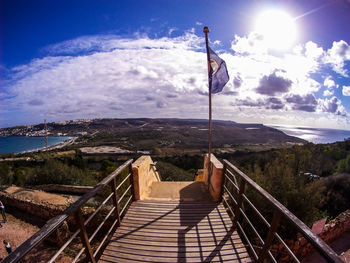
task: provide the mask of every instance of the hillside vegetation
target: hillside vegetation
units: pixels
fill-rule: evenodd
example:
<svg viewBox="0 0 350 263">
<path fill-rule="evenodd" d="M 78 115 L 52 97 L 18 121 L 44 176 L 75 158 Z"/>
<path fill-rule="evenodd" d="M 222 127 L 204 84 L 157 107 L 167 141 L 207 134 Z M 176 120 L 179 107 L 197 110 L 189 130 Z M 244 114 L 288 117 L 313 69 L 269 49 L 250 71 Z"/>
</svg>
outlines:
<svg viewBox="0 0 350 263">
<path fill-rule="evenodd" d="M 331 144 L 316 144 L 308 143 L 304 145 L 296 145 L 286 148 L 258 152 L 242 151 L 237 151 L 233 153 L 215 154 L 221 159 L 227 159 L 247 174 L 305 222 L 309 224 L 326 215 L 333 218 L 343 211 L 350 208 L 350 140 Z M 124 161 L 116 161 L 116 156 L 111 155 L 101 162 L 102 155 L 96 160 L 82 157 L 78 150 L 75 155 L 64 156 L 47 154 L 42 155 L 43 159 L 34 159 L 30 162 L 26 161 L 0 162 L 0 185 L 14 185 L 29 187 L 42 184 L 51 184 L 94 185 L 120 165 Z M 197 170 L 203 168 L 203 155 L 190 154 L 166 155 L 152 156 L 156 162 L 163 181 L 193 181 Z M 141 154 L 133 156 L 126 156 L 126 158 L 136 158 Z"/>
<path fill-rule="evenodd" d="M 309 144 L 276 150 L 272 150 L 263 152 L 247 153 L 236 153 L 233 155 L 223 157 L 228 159 L 242 170 L 295 214 L 305 222 L 310 224 L 317 219 L 326 215 L 332 218 L 336 217 L 340 213 L 350 208 L 350 140 L 331 144 Z"/>
</svg>

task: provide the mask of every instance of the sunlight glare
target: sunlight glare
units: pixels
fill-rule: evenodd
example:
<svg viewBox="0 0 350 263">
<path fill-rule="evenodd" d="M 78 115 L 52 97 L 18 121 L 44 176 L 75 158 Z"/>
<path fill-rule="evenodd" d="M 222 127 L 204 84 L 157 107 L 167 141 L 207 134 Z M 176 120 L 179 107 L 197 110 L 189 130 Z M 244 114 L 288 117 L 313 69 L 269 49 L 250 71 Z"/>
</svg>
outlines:
<svg viewBox="0 0 350 263">
<path fill-rule="evenodd" d="M 293 18 L 288 14 L 282 11 L 278 10 L 270 10 L 262 13 L 258 16 L 256 21 L 255 28 L 256 32 L 263 37 L 263 42 L 265 43 L 267 48 L 270 48 L 282 50 L 288 49 L 292 45 L 296 38 L 296 27 Z"/>
</svg>

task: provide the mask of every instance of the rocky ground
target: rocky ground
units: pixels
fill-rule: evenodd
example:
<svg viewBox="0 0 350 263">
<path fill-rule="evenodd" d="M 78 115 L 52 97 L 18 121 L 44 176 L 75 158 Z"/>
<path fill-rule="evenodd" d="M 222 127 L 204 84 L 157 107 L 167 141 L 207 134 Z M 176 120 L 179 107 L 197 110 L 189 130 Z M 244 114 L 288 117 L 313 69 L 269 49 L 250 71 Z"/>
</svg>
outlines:
<svg viewBox="0 0 350 263">
<path fill-rule="evenodd" d="M 338 254 L 345 263 L 350 263 L 350 231 L 348 231 L 343 233 L 343 234 L 330 244 L 330 247 Z M 326 262 L 317 252 L 314 253 L 310 255 L 301 262 L 305 263 L 319 263 Z"/>
<path fill-rule="evenodd" d="M 7 240 L 10 244 L 13 250 L 15 249 L 26 240 L 40 229 L 36 226 L 26 222 L 6 212 L 7 218 L 7 223 L 2 223 L 2 227 L 0 227 L 0 261 L 8 255 L 2 240 Z M 33 253 L 29 254 L 25 261 L 34 263 L 39 262 L 47 262 L 48 258 L 53 254 L 55 250 L 45 244 L 42 244 L 34 250 Z M 71 261 L 69 257 L 62 256 L 57 262 L 62 263 Z"/>
<path fill-rule="evenodd" d="M 3 240 L 7 240 L 14 250 L 17 247 L 36 232 L 40 229 L 39 228 L 35 226 L 25 222 L 7 213 L 7 221 L 6 223 L 2 223 L 2 227 L 0 229 L 0 258 L 3 258 L 7 256 L 7 251 L 6 253 L 5 247 L 3 243 Z"/>
</svg>

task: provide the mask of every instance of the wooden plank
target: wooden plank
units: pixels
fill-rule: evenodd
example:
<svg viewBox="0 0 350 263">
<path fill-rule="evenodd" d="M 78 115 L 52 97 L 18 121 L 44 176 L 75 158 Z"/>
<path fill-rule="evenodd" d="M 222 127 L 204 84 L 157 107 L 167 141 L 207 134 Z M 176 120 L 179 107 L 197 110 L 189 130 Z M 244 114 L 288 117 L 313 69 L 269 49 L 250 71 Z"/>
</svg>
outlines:
<svg viewBox="0 0 350 263">
<path fill-rule="evenodd" d="M 181 216 L 171 215 L 151 215 L 132 213 L 128 213 L 124 216 L 124 220 L 129 219 L 144 220 L 142 221 L 149 222 L 157 220 L 175 220 L 180 221 L 180 220 L 184 221 L 189 220 L 214 220 L 218 221 L 220 220 L 227 221 L 231 221 L 231 218 L 227 215 L 220 216 L 216 214 L 206 215 L 192 215 L 194 216 L 188 215 Z"/>
<path fill-rule="evenodd" d="M 99 261 L 101 263 L 116 263 L 114 262 L 123 263 L 133 263 L 138 262 L 147 263 L 146 261 L 142 260 L 126 259 L 122 258 L 110 259 L 104 258 Z M 242 259 L 243 260 L 231 259 L 227 259 L 223 262 L 228 263 L 240 263 L 251 262 L 250 260 Z M 222 263 L 223 261 L 219 259 L 215 259 L 210 261 L 212 263 Z M 203 263 L 203 261 L 193 261 L 195 262 L 190 262 L 193 263 Z M 166 262 L 168 261 L 164 261 L 162 263 Z M 150 262 L 149 260 L 148 262 Z M 151 262 L 153 262 L 152 260 Z M 183 262 L 185 262 L 184 260 Z M 209 262 L 208 260 L 207 262 Z"/>
<path fill-rule="evenodd" d="M 143 205 L 161 206 L 174 206 L 178 205 L 189 206 L 198 206 L 199 202 L 193 202 L 187 201 L 189 202 L 181 201 L 169 201 L 165 202 L 163 201 L 139 200 L 135 203 Z M 222 204 L 218 204 L 214 202 L 200 202 L 201 206 L 219 206 Z"/>
<path fill-rule="evenodd" d="M 171 208 L 167 209 L 159 208 L 142 208 L 130 207 L 128 211 L 143 212 L 148 213 L 153 212 L 159 214 L 185 214 L 210 214 L 211 212 L 216 213 L 217 210 L 216 209 L 209 209 L 195 208 L 181 209 Z M 227 211 L 223 209 L 219 209 L 218 211 L 223 214 Z"/>
<path fill-rule="evenodd" d="M 185 231 L 183 230 L 189 231 L 192 229 L 199 229 L 199 231 L 208 231 L 206 232 L 213 231 L 217 231 L 224 230 L 228 231 L 232 227 L 232 223 L 225 225 L 224 226 L 215 224 L 211 225 L 203 223 L 201 223 L 194 225 L 186 225 L 158 224 L 134 224 L 131 222 L 124 222 L 121 227 L 129 227 L 133 228 L 137 230 L 142 228 L 145 229 L 172 230 Z"/>
<path fill-rule="evenodd" d="M 223 216 L 226 212 L 226 210 L 222 209 L 205 210 L 201 209 L 190 209 L 186 210 L 182 209 L 172 209 L 166 210 L 159 208 L 161 209 L 151 209 L 145 208 L 131 207 L 128 209 L 128 213 L 136 213 L 149 214 L 150 212 L 161 215 L 165 215 L 166 213 L 170 215 L 193 215 L 197 214 L 201 215 L 214 214 L 219 214 L 217 215 L 223 214 Z"/>
<path fill-rule="evenodd" d="M 122 221 L 121 225 L 113 235 L 110 242 L 100 258 L 99 262 L 109 263 L 116 262 L 185 262 L 189 263 L 200 262 L 252 262 L 245 247 L 236 231 L 234 231 L 232 222 L 223 206 L 211 203 L 188 203 L 184 204 L 180 203 L 171 203 L 148 201 L 137 201 L 132 204 Z"/>
<path fill-rule="evenodd" d="M 117 240 L 113 240 L 108 246 L 112 245 L 113 244 L 117 244 L 121 243 L 125 244 L 144 245 L 156 247 L 185 247 L 186 249 L 191 247 L 194 248 L 198 248 L 198 242 L 193 242 L 184 244 L 182 243 L 179 244 L 175 243 L 169 243 L 163 242 L 151 241 L 147 242 L 147 244 L 141 240 L 136 240 L 124 238 L 124 239 Z M 201 248 L 207 247 L 209 249 L 215 250 L 218 246 L 216 245 L 211 242 L 201 242 L 200 247 L 201 245 Z M 233 244 L 240 246 L 241 246 L 241 240 L 239 239 L 235 239 L 237 240 L 233 240 Z M 233 249 L 232 242 L 226 242 L 228 243 L 223 243 L 222 246 L 230 246 L 232 250 Z"/>
<path fill-rule="evenodd" d="M 231 218 L 226 214 L 228 213 L 224 214 L 221 215 L 217 213 L 215 214 L 196 214 L 194 211 L 192 215 L 190 214 L 154 214 L 150 211 L 148 215 L 145 213 L 128 213 L 128 211 L 124 218 L 132 219 L 142 221 L 140 220 L 152 222 L 150 221 L 156 221 L 164 219 L 181 221 L 193 219 L 191 220 L 204 220 L 202 219 L 211 220 L 216 220 L 231 221 Z"/>
<path fill-rule="evenodd" d="M 201 256 L 205 258 L 210 256 L 210 254 L 230 255 L 233 257 L 235 257 L 237 253 L 242 253 L 246 252 L 245 247 L 237 248 L 235 251 L 227 249 L 225 250 L 218 249 L 213 251 L 212 250 L 206 251 L 186 251 L 188 250 L 180 251 L 182 250 L 174 251 L 167 251 L 151 250 L 147 250 L 133 249 L 121 247 L 110 247 L 105 250 L 105 254 L 108 255 L 113 255 L 116 253 L 114 252 L 119 252 L 129 254 L 147 256 L 152 256 L 172 258 L 200 258 Z"/>
<path fill-rule="evenodd" d="M 223 207 L 221 204 L 219 205 L 215 203 L 208 203 L 194 202 L 190 203 L 182 202 L 178 203 L 158 202 L 154 202 L 152 203 L 144 201 L 136 201 L 135 203 L 134 201 L 134 206 L 147 207 L 160 208 L 158 207 L 169 208 L 178 208 L 182 207 L 183 208 L 200 207 L 204 209 L 210 208 L 214 208 L 219 207 L 217 208 Z"/>
<path fill-rule="evenodd" d="M 165 245 L 158 246 L 156 247 L 150 244 L 140 243 L 136 244 L 132 242 L 128 242 L 124 240 L 120 242 L 112 242 L 110 245 L 111 248 L 115 247 L 116 248 L 121 248 L 119 247 L 125 248 L 143 250 L 148 251 L 159 252 L 157 251 L 164 252 L 176 252 L 183 247 L 185 247 L 186 251 L 193 252 L 197 252 L 204 251 L 202 252 L 215 251 L 222 251 L 227 250 L 232 251 L 232 244 L 225 244 L 221 246 L 212 246 L 214 245 L 208 246 L 183 246 L 170 246 L 169 244 Z M 235 248 L 245 248 L 244 244 L 238 243 L 236 245 L 235 243 Z"/>
<path fill-rule="evenodd" d="M 157 215 L 208 215 L 226 215 L 224 214 L 228 212 L 226 210 L 220 209 L 216 210 L 216 209 L 211 210 L 193 209 L 184 210 L 178 209 L 164 210 L 160 208 L 161 209 L 157 209 L 137 208 L 133 207 L 128 209 L 128 213 L 137 213 L 146 214 L 153 213 Z"/>
<path fill-rule="evenodd" d="M 188 236 L 184 233 L 180 233 L 176 236 L 162 236 L 164 235 L 152 236 L 151 235 L 147 236 L 138 234 L 140 233 L 130 234 L 117 233 L 113 235 L 112 242 L 118 242 L 121 240 L 126 240 L 130 242 L 139 243 L 148 243 L 149 242 L 153 244 L 161 245 L 164 243 L 171 244 L 188 244 L 186 245 L 193 244 L 197 245 L 199 241 L 202 244 L 213 244 L 219 242 L 224 243 L 222 244 L 229 243 L 239 243 L 241 242 L 238 235 L 224 236 L 205 236 L 207 237 L 201 236 Z M 137 242 L 141 240 L 143 242 Z"/>
<path fill-rule="evenodd" d="M 134 206 L 151 207 L 157 208 L 156 207 L 170 208 L 179 207 L 188 208 L 192 207 L 211 208 L 222 207 L 222 205 L 218 205 L 215 203 L 198 203 L 200 202 L 188 203 L 185 202 L 181 203 L 173 203 L 161 202 L 157 202 L 151 203 L 143 201 L 136 201 L 135 203 L 134 201 Z"/>
<path fill-rule="evenodd" d="M 177 237 L 181 234 L 182 234 L 189 238 L 191 237 L 195 237 L 198 239 L 206 237 L 212 237 L 221 238 L 226 236 L 228 232 L 208 233 L 203 234 L 202 232 L 198 233 L 188 233 L 186 232 L 185 234 L 177 232 L 142 232 L 136 231 L 130 234 L 130 231 L 125 232 L 117 231 L 119 232 L 114 234 L 116 237 L 122 235 L 126 237 L 129 236 L 135 235 L 144 236 L 148 234 L 148 236 L 153 237 Z M 237 233 L 232 233 L 231 236 L 230 236 L 232 240 L 240 240 L 240 239 Z"/>
<path fill-rule="evenodd" d="M 154 256 L 148 256 L 131 254 L 119 252 L 114 252 L 113 255 L 105 254 L 100 258 L 112 262 L 122 262 L 119 260 L 125 259 L 134 261 L 161 263 L 167 262 L 170 263 L 187 262 L 185 263 L 214 262 L 230 262 L 241 262 L 239 263 L 246 262 L 251 262 L 247 252 L 240 253 L 231 255 L 218 255 L 213 252 L 213 256 L 209 257 L 207 262 L 207 258 L 200 258 L 200 256 L 197 258 L 186 258 L 186 260 L 182 260 L 178 258 L 173 258 L 158 256 L 160 257 Z"/>
<path fill-rule="evenodd" d="M 126 235 L 122 233 L 118 233 L 118 234 L 113 235 L 113 239 L 117 240 L 122 238 L 126 238 L 134 240 L 142 240 L 145 242 L 151 241 L 179 243 L 181 242 L 184 243 L 198 243 L 198 241 L 203 242 L 214 242 L 212 243 L 219 242 L 233 242 L 233 240 L 229 237 L 225 236 L 221 237 L 212 236 L 202 237 L 198 238 L 198 236 L 188 236 L 185 234 L 180 233 L 178 236 L 167 236 L 169 237 L 157 235 L 159 236 L 150 236 L 135 234 L 128 234 Z"/>
<path fill-rule="evenodd" d="M 227 224 L 231 222 L 230 218 L 223 219 L 221 218 L 206 218 L 208 217 L 200 218 L 167 218 L 163 217 L 158 219 L 152 219 L 141 217 L 126 216 L 124 219 L 130 222 L 133 222 L 138 223 L 138 222 L 143 225 L 147 223 L 169 223 L 167 222 L 183 225 L 189 223 L 189 224 L 194 222 L 195 223 L 217 223 L 215 224 L 225 223 Z"/>
<path fill-rule="evenodd" d="M 118 233 L 121 234 L 126 235 L 136 233 L 137 235 L 154 236 L 165 237 L 169 237 L 178 236 L 178 231 L 162 231 L 164 232 L 158 231 L 133 231 L 122 229 L 118 229 Z M 207 232 L 203 233 L 202 231 L 198 231 L 198 233 L 194 232 L 190 233 L 186 232 L 186 237 L 208 237 L 213 236 L 218 237 L 222 237 L 227 235 L 227 231 L 223 231 Z"/>
<path fill-rule="evenodd" d="M 175 226 L 183 226 L 187 227 L 191 226 L 195 226 L 195 225 L 199 227 L 202 226 L 215 226 L 230 227 L 233 225 L 231 221 L 228 220 L 224 221 L 215 221 L 215 224 L 206 220 L 190 221 L 183 221 L 183 222 L 179 220 L 177 221 L 164 221 L 158 220 L 147 222 L 148 221 L 130 220 L 130 219 L 120 224 L 123 226 L 130 225 L 134 225 L 139 227 L 142 226 L 168 226 L 166 225 Z"/>
</svg>

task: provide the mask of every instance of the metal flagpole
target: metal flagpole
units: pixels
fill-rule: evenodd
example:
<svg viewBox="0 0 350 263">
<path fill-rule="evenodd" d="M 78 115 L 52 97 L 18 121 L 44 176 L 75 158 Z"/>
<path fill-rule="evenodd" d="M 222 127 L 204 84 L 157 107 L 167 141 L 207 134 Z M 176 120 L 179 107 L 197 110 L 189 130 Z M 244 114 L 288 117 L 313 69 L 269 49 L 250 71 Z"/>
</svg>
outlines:
<svg viewBox="0 0 350 263">
<path fill-rule="evenodd" d="M 212 71 L 210 63 L 210 59 L 209 48 L 208 38 L 209 28 L 205 26 L 203 29 L 204 34 L 205 34 L 206 45 L 207 57 L 208 69 L 208 73 L 209 93 L 209 141 L 208 151 L 209 163 L 210 164 L 211 153 L 212 143 L 212 104 L 211 100 L 212 94 Z"/>
</svg>

